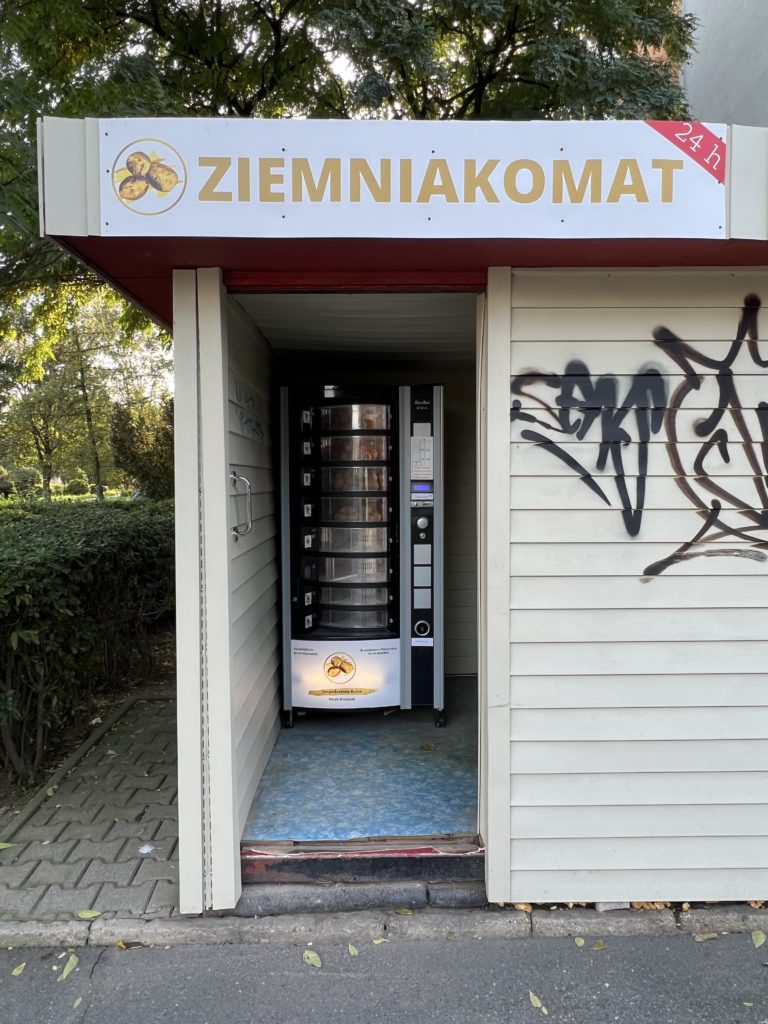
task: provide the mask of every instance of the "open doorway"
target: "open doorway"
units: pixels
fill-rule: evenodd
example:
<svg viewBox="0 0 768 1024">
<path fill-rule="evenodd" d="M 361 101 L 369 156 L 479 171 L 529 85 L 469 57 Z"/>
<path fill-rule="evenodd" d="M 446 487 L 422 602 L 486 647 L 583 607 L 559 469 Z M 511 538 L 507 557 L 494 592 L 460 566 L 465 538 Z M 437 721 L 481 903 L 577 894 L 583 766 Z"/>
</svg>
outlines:
<svg viewBox="0 0 768 1024">
<path fill-rule="evenodd" d="M 277 405 L 279 389 L 328 385 L 350 389 L 391 388 L 442 385 L 444 406 L 444 561 L 443 565 L 445 709 L 445 728 L 436 729 L 433 713 L 428 708 L 339 711 L 296 711 L 293 728 L 280 731 L 247 816 L 242 845 L 256 857 L 276 847 L 341 846 L 348 849 L 422 848 L 426 839 L 464 850 L 477 844 L 477 551 L 475 409 L 476 296 L 472 294 L 240 294 L 232 299 L 270 348 L 273 404 Z M 281 465 L 280 438 L 275 430 L 273 465 Z"/>
</svg>

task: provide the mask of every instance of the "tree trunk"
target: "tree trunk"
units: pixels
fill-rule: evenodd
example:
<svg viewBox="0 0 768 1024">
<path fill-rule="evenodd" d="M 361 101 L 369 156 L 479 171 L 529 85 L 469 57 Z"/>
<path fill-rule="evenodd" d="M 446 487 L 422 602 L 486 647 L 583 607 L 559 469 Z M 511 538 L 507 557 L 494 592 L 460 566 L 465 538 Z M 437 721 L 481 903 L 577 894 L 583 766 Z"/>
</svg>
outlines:
<svg viewBox="0 0 768 1024">
<path fill-rule="evenodd" d="M 42 494 L 44 501 L 50 503 L 52 499 L 51 492 L 51 482 L 53 474 L 53 467 L 51 462 L 43 461 L 41 463 L 42 489 Z"/>
<path fill-rule="evenodd" d="M 101 502 L 105 501 L 102 471 L 94 423 L 93 413 L 91 405 L 85 370 L 85 364 L 78 334 L 76 330 L 73 334 L 74 343 L 79 356 L 78 374 L 79 386 L 82 398 L 87 430 L 93 465 L 97 501 Z"/>
</svg>

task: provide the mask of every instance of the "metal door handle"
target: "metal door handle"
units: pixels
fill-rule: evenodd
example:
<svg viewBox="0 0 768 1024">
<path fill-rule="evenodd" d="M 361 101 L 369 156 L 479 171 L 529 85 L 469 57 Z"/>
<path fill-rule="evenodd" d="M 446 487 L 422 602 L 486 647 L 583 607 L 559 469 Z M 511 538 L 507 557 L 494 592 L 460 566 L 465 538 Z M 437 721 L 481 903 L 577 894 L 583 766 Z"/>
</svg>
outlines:
<svg viewBox="0 0 768 1024">
<path fill-rule="evenodd" d="M 251 530 L 253 526 L 252 499 L 252 490 L 250 481 L 245 477 L 232 470 L 230 477 L 233 488 L 237 491 L 238 483 L 242 481 L 246 487 L 247 509 L 247 522 L 243 525 L 239 524 L 232 527 L 232 534 L 236 543 L 240 537 L 247 535 Z"/>
</svg>

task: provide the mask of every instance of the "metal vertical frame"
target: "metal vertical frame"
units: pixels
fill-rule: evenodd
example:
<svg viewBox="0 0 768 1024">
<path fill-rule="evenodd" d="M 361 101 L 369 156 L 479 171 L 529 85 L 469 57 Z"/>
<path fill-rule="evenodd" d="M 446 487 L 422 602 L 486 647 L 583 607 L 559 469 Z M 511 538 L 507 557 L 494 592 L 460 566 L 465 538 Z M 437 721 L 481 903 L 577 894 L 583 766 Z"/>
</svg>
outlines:
<svg viewBox="0 0 768 1024">
<path fill-rule="evenodd" d="M 444 684 L 444 519 L 445 498 L 444 487 L 443 420 L 443 386 L 434 386 L 433 394 L 434 482 L 433 543 L 433 578 L 432 582 L 433 624 L 434 645 L 433 649 L 434 693 L 433 702 L 435 709 L 441 710 L 445 707 Z"/>
<path fill-rule="evenodd" d="M 400 707 L 409 710 L 412 706 L 411 665 L 411 593 L 412 587 L 410 482 L 411 388 L 401 385 L 398 389 L 399 445 L 399 554 L 400 584 L 399 588 L 400 658 Z"/>
<path fill-rule="evenodd" d="M 288 389 L 283 386 L 280 390 L 280 430 L 279 434 L 280 498 L 281 598 L 283 656 L 282 660 L 283 688 L 282 707 L 289 712 L 293 707 L 292 683 L 291 632 L 291 603 L 292 597 L 290 507 L 290 414 Z"/>
</svg>

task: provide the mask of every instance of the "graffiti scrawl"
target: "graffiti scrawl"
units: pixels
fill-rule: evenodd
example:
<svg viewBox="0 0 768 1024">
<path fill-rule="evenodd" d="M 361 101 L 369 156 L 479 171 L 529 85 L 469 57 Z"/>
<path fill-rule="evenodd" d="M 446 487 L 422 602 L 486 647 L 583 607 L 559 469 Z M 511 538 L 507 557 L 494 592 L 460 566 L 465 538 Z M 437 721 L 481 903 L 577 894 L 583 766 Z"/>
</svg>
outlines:
<svg viewBox="0 0 768 1024">
<path fill-rule="evenodd" d="M 649 443 L 654 435 L 663 434 L 676 484 L 699 518 L 699 525 L 681 545 L 664 558 L 645 567 L 643 576 L 656 576 L 677 563 L 697 557 L 730 556 L 766 561 L 768 546 L 768 403 L 759 401 L 754 409 L 743 404 L 738 392 L 740 373 L 734 369 L 740 359 L 760 369 L 768 368 L 768 359 L 762 359 L 758 343 L 758 312 L 761 302 L 755 294 L 746 296 L 735 338 L 722 358 L 706 355 L 662 325 L 653 331 L 654 345 L 682 370 L 685 379 L 668 398 L 666 380 L 655 366 L 642 367 L 631 379 L 623 396 L 617 376 L 593 377 L 587 364 L 573 359 L 561 375 L 538 370 L 523 372 L 512 379 L 511 420 L 523 425 L 519 435 L 568 467 L 606 506 L 613 504 L 605 489 L 612 478 L 626 532 L 635 538 L 641 532 L 648 482 Z M 598 457 L 594 473 L 562 445 L 567 440 L 598 440 Z M 748 469 L 744 476 L 723 477 L 722 470 L 738 454 Z M 685 418 L 695 409 L 703 412 L 686 435 Z M 729 539 L 748 543 L 728 545 Z"/>
</svg>

